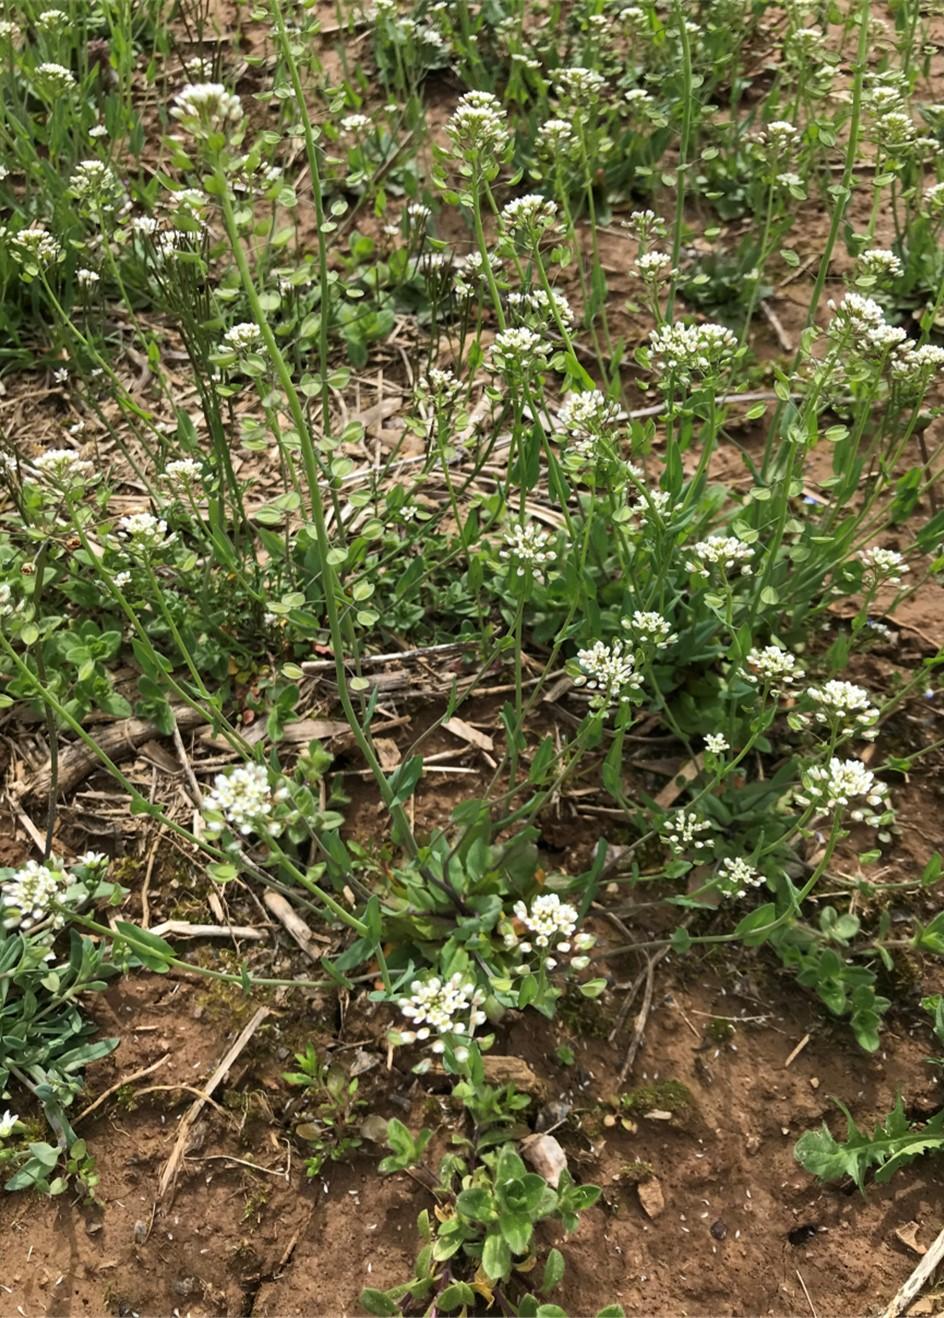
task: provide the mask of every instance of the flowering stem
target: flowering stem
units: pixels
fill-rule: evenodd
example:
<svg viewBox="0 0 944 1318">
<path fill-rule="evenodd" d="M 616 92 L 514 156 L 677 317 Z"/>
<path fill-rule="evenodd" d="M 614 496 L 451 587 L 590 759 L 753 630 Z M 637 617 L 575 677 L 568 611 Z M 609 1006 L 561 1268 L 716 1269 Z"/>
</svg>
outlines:
<svg viewBox="0 0 944 1318">
<path fill-rule="evenodd" d="M 227 181 L 223 170 L 218 165 L 214 177 L 226 231 L 247 300 L 284 393 L 299 437 L 308 486 L 310 509 L 320 560 L 321 573 L 339 697 L 342 708 L 356 742 L 377 784 L 380 794 L 396 825 L 398 838 L 412 855 L 416 855 L 416 845 L 404 807 L 398 802 L 377 757 L 369 736 L 362 726 L 352 703 L 344 664 L 345 642 L 338 605 L 339 584 L 334 567 L 321 494 L 319 465 L 307 420 L 290 371 L 269 324 L 258 295 L 238 231 Z"/>
</svg>

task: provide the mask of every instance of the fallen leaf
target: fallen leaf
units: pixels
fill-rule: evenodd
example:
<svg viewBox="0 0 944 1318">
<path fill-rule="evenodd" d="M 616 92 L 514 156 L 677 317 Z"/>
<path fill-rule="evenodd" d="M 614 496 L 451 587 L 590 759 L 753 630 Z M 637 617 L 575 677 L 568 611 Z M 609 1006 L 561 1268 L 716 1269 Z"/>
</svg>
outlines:
<svg viewBox="0 0 944 1318">
<path fill-rule="evenodd" d="M 485 751 L 494 751 L 494 742 L 492 738 L 458 717 L 452 717 L 441 724 L 444 729 L 460 739 Z"/>
<path fill-rule="evenodd" d="M 926 1247 L 920 1244 L 917 1239 L 917 1234 L 920 1229 L 920 1224 L 915 1221 L 911 1221 L 895 1228 L 894 1233 L 899 1242 L 919 1256 L 924 1255 L 927 1251 Z"/>
</svg>

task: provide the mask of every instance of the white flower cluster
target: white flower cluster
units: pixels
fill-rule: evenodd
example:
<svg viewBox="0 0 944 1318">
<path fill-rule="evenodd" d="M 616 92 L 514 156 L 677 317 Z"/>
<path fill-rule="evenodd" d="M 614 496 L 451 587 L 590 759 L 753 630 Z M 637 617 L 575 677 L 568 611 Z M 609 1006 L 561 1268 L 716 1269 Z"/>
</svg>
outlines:
<svg viewBox="0 0 944 1318">
<path fill-rule="evenodd" d="M 499 552 L 500 558 L 511 565 L 517 577 L 522 578 L 529 575 L 539 582 L 545 580 L 546 568 L 555 561 L 552 536 L 533 523 L 516 523 L 504 532 L 504 546 Z"/>
<path fill-rule="evenodd" d="M 286 788 L 272 790 L 267 769 L 262 765 L 249 763 L 216 776 L 211 790 L 205 794 L 202 807 L 208 835 L 217 836 L 227 827 L 244 836 L 266 830 L 275 835 L 280 831 L 279 824 L 271 819 L 273 806 L 287 796 Z"/>
<path fill-rule="evenodd" d="M 914 345 L 909 339 L 895 349 L 889 364 L 890 375 L 895 383 L 909 391 L 921 392 L 926 389 L 932 379 L 944 370 L 944 347 L 933 344 Z"/>
<path fill-rule="evenodd" d="M 166 465 L 164 475 L 168 482 L 177 483 L 189 487 L 199 484 L 202 480 L 202 466 L 195 458 L 184 458 L 173 460 Z"/>
<path fill-rule="evenodd" d="M 21 229 L 14 233 L 8 233 L 8 240 L 11 254 L 19 265 L 35 266 L 39 270 L 48 269 L 62 260 L 63 254 L 61 244 L 42 227 L 33 226 Z"/>
<path fill-rule="evenodd" d="M 230 327 L 224 334 L 221 342 L 224 350 L 231 351 L 238 355 L 246 354 L 254 351 L 261 345 L 262 337 L 259 327 L 253 322 L 241 322 Z"/>
<path fill-rule="evenodd" d="M 852 805 L 851 818 L 855 821 L 879 824 L 888 805 L 888 789 L 857 759 L 842 760 L 833 756 L 828 765 L 813 765 L 802 773 L 802 792 L 797 793 L 795 799 L 801 806 L 814 808 L 817 814 L 844 810 Z"/>
<path fill-rule="evenodd" d="M 122 204 L 125 196 L 124 187 L 112 168 L 103 162 L 95 159 L 80 162 L 71 175 L 69 191 L 76 200 L 88 207 L 91 212 L 102 214 L 116 211 Z"/>
<path fill-rule="evenodd" d="M 788 157 L 794 154 L 799 145 L 800 139 L 800 134 L 797 128 L 789 121 L 775 120 L 768 123 L 759 135 L 759 140 L 771 162 L 781 162 L 784 157 Z"/>
<path fill-rule="evenodd" d="M 620 410 L 617 404 L 608 399 L 601 391 L 594 389 L 582 392 L 572 392 L 567 394 L 559 410 L 557 420 L 563 434 L 573 437 L 587 437 L 614 427 L 620 420 Z"/>
<path fill-rule="evenodd" d="M 118 532 L 120 536 L 130 542 L 133 547 L 151 551 L 169 546 L 176 538 L 174 533 L 169 533 L 166 521 L 146 511 L 125 515 L 118 521 Z"/>
<path fill-rule="evenodd" d="M 593 694 L 591 705 L 596 708 L 605 708 L 626 699 L 642 685 L 642 676 L 635 671 L 635 657 L 620 640 L 609 644 L 598 640 L 591 647 L 579 650 L 575 658 L 580 670 L 574 680 L 577 686 L 585 685 Z"/>
<path fill-rule="evenodd" d="M 502 157 L 511 139 L 506 117 L 500 101 L 491 93 L 484 91 L 469 91 L 461 97 L 446 129 L 457 153 L 463 156 L 473 156 L 489 161 Z"/>
<path fill-rule="evenodd" d="M 203 138 L 213 134 L 222 134 L 239 126 L 243 118 L 243 108 L 239 97 L 227 91 L 222 84 L 211 82 L 186 85 L 175 97 L 170 114 L 195 136 Z"/>
<path fill-rule="evenodd" d="M 719 568 L 727 575 L 737 570 L 741 576 L 751 575 L 752 571 L 751 563 L 755 549 L 733 536 L 714 534 L 692 545 L 690 555 L 685 564 L 686 570 L 706 579 L 711 575 L 712 569 Z"/>
<path fill-rule="evenodd" d="M 932 185 L 925 190 L 924 197 L 925 206 L 931 216 L 940 217 L 944 212 L 944 181 Z"/>
<path fill-rule="evenodd" d="M 550 346 L 541 335 L 526 327 L 515 327 L 498 332 L 489 350 L 489 365 L 492 370 L 504 374 L 541 372 L 547 369 Z"/>
<path fill-rule="evenodd" d="M 762 886 L 765 880 L 763 875 L 759 874 L 754 866 L 742 858 L 725 858 L 720 865 L 716 881 L 718 889 L 722 896 L 732 898 L 744 898 L 749 888 Z"/>
<path fill-rule="evenodd" d="M 76 272 L 77 283 L 81 291 L 88 292 L 93 288 L 100 283 L 100 275 L 95 271 L 85 267 L 79 267 Z"/>
<path fill-rule="evenodd" d="M 542 234 L 556 225 L 558 218 L 558 209 L 556 203 L 538 194 L 527 194 L 509 201 L 500 212 L 500 223 L 508 233 L 528 238 Z"/>
<path fill-rule="evenodd" d="M 46 94 L 47 98 L 51 98 L 64 95 L 72 90 L 76 85 L 76 79 L 70 70 L 60 64 L 52 62 L 43 62 L 37 66 L 35 72 L 39 89 Z"/>
<path fill-rule="evenodd" d="M 897 551 L 886 549 L 879 546 L 870 546 L 860 552 L 858 557 L 863 567 L 863 584 L 868 588 L 874 588 L 884 583 L 897 584 L 902 580 L 903 575 L 910 570 L 902 554 Z"/>
<path fill-rule="evenodd" d="M 482 255 L 479 251 L 472 251 L 462 258 L 455 270 L 453 287 L 456 297 L 462 300 L 470 300 L 476 297 L 481 289 L 489 281 Z M 503 273 L 502 261 L 495 253 L 488 253 L 488 268 L 494 278 L 499 279 Z"/>
<path fill-rule="evenodd" d="M 635 271 L 639 278 L 649 285 L 656 285 L 669 279 L 672 274 L 672 259 L 670 254 L 657 250 L 651 250 L 638 255 L 635 265 Z"/>
<path fill-rule="evenodd" d="M 622 225 L 632 233 L 640 244 L 646 244 L 654 237 L 664 237 L 667 231 L 664 221 L 651 209 L 632 211 Z"/>
<path fill-rule="evenodd" d="M 64 868 L 53 860 L 43 863 L 31 860 L 14 872 L 11 878 L 0 884 L 0 907 L 3 927 L 7 929 L 19 928 L 25 932 L 49 918 L 53 927 L 60 927 L 64 919 L 62 913 L 54 910 L 52 904 L 61 898 L 72 881 Z"/>
<path fill-rule="evenodd" d="M 341 128 L 345 133 L 356 134 L 363 133 L 369 130 L 371 125 L 370 120 L 367 116 L 361 113 L 353 113 L 342 117 L 340 124 Z"/>
<path fill-rule="evenodd" d="M 862 252 L 857 259 L 856 266 L 859 275 L 879 280 L 888 280 L 898 278 L 903 274 L 903 267 L 900 259 L 892 250 L 880 248 L 871 248 Z"/>
<path fill-rule="evenodd" d="M 671 622 L 658 612 L 636 610 L 630 617 L 624 618 L 622 624 L 635 638 L 656 650 L 665 649 L 679 641 L 677 633 L 673 632 Z"/>
<path fill-rule="evenodd" d="M 467 1057 L 468 1046 L 476 1027 L 485 1022 L 486 1016 L 481 1007 L 485 994 L 471 981 L 464 980 L 462 973 L 456 972 L 446 981 L 435 975 L 423 981 L 417 980 L 410 985 L 411 996 L 400 1000 L 399 1005 L 401 1012 L 414 1027 L 398 1033 L 402 1043 L 424 1042 L 434 1034 L 438 1037 L 431 1043 L 431 1052 L 441 1054 L 449 1042 L 453 1043 L 457 1059 L 461 1062 Z"/>
<path fill-rule="evenodd" d="M 576 149 L 578 141 L 573 125 L 567 120 L 556 118 L 550 118 L 538 130 L 536 141 L 537 148 L 552 158 L 565 157 Z"/>
<path fill-rule="evenodd" d="M 558 319 L 563 326 L 568 329 L 573 325 L 575 318 L 573 309 L 565 296 L 556 289 L 550 289 L 550 298 L 543 288 L 535 288 L 525 292 L 510 292 L 507 297 L 508 306 L 515 319 L 524 322 L 530 320 L 537 323 L 541 328 L 550 327 L 556 328 Z"/>
<path fill-rule="evenodd" d="M 427 387 L 425 391 L 437 407 L 446 408 L 454 406 L 462 396 L 465 391 L 464 383 L 456 377 L 453 371 L 436 367 L 431 367 L 427 377 Z"/>
<path fill-rule="evenodd" d="M 533 899 L 529 908 L 523 901 L 516 902 L 512 912 L 531 936 L 523 941 L 513 929 L 504 938 L 505 948 L 528 956 L 536 947 L 541 952 L 544 966 L 549 970 L 557 968 L 557 957 L 548 954 L 548 950 L 557 954 L 571 957 L 569 964 L 575 970 L 584 969 L 590 960 L 584 954 L 597 942 L 593 934 L 581 933 L 574 936 L 580 913 L 572 904 L 563 902 L 556 893 L 541 893 Z M 527 973 L 529 966 L 523 964 L 515 968 L 521 973 Z"/>
<path fill-rule="evenodd" d="M 711 832 L 713 827 L 710 822 L 701 818 L 693 811 L 679 809 L 664 822 L 661 829 L 663 839 L 674 854 L 682 855 L 690 851 L 698 852 L 710 847 L 712 839 L 702 836 Z"/>
<path fill-rule="evenodd" d="M 837 733 L 844 736 L 860 735 L 868 740 L 877 737 L 877 723 L 880 716 L 878 709 L 872 705 L 869 692 L 861 686 L 841 680 L 830 680 L 819 686 L 808 687 L 803 695 L 813 706 L 813 717 L 817 722 L 832 725 Z"/>
<path fill-rule="evenodd" d="M 719 755 L 725 751 L 730 749 L 730 745 L 725 734 L 716 733 L 705 735 L 705 749 L 712 754 Z"/>
<path fill-rule="evenodd" d="M 793 685 L 804 677 L 804 671 L 792 653 L 775 644 L 771 644 L 761 648 L 755 647 L 750 650 L 746 658 L 746 676 L 751 682 L 769 684 L 772 690 L 777 691 L 780 687 Z"/>
<path fill-rule="evenodd" d="M 579 104 L 588 104 L 601 94 L 606 85 L 605 79 L 598 71 L 582 66 L 573 66 L 555 70 L 555 85 L 559 95 Z"/>
<path fill-rule="evenodd" d="M 830 299 L 828 305 L 833 314 L 826 331 L 832 338 L 861 353 L 871 352 L 882 354 L 894 348 L 907 337 L 904 329 L 887 323 L 881 306 L 872 299 L 855 292 L 847 292 L 838 305 Z"/>
<path fill-rule="evenodd" d="M 12 1134 L 19 1121 L 18 1115 L 8 1108 L 0 1117 L 0 1140 L 5 1140 Z"/>
<path fill-rule="evenodd" d="M 697 325 L 677 323 L 668 324 L 651 331 L 649 339 L 650 364 L 666 386 L 687 385 L 694 379 L 722 374 L 729 366 L 738 346 L 737 338 L 727 327 L 711 322 Z"/>
<path fill-rule="evenodd" d="M 33 460 L 33 466 L 41 478 L 58 487 L 69 489 L 81 486 L 87 482 L 94 469 L 93 463 L 80 457 L 74 450 L 54 448 L 45 451 Z"/>
</svg>

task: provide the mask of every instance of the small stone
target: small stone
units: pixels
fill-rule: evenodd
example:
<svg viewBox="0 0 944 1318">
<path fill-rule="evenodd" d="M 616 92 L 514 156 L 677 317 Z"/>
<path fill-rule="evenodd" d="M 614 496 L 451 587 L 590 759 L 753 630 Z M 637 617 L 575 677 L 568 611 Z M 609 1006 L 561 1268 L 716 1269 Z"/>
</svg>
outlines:
<svg viewBox="0 0 944 1318">
<path fill-rule="evenodd" d="M 817 1090 L 820 1086 L 820 1078 L 813 1076 L 815 1077 L 810 1077 L 809 1082 L 810 1086 L 813 1090 Z"/>
<path fill-rule="evenodd" d="M 639 1182 L 636 1188 L 641 1207 L 650 1220 L 656 1220 L 665 1210 L 666 1205 L 662 1188 L 658 1179 L 653 1176 Z"/>
</svg>

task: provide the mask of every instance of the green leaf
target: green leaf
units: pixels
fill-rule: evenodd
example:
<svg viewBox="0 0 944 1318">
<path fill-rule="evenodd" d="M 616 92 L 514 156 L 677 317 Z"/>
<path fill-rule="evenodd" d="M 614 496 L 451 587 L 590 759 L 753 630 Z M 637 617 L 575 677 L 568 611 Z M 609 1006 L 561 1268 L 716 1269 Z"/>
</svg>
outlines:
<svg viewBox="0 0 944 1318">
<path fill-rule="evenodd" d="M 149 969 L 158 973 L 166 972 L 171 962 L 177 958 L 172 946 L 162 938 L 125 921 L 115 920 L 115 930 L 129 945 L 139 961 Z"/>
<path fill-rule="evenodd" d="M 490 1280 L 503 1280 L 509 1274 L 511 1266 L 511 1254 L 508 1246 L 500 1231 L 492 1231 L 486 1237 L 483 1248 L 482 1257 L 482 1263 L 483 1269 Z"/>
<path fill-rule="evenodd" d="M 377 1315 L 381 1318 L 393 1318 L 401 1313 L 400 1306 L 390 1298 L 383 1291 L 373 1288 L 366 1288 L 360 1293 L 359 1302 L 360 1306 L 370 1315 Z"/>
<path fill-rule="evenodd" d="M 543 1294 L 547 1294 L 557 1286 L 563 1278 L 565 1270 L 565 1262 L 564 1257 L 560 1250 L 553 1248 L 549 1252 L 545 1264 L 540 1289 Z"/>
</svg>

